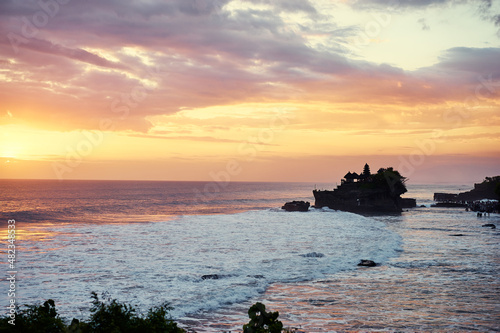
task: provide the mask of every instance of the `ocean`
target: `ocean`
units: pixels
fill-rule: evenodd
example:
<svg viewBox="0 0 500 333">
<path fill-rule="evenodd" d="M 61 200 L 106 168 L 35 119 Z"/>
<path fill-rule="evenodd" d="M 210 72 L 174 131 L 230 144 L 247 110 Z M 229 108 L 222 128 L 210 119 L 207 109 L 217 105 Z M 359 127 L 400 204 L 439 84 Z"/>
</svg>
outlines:
<svg viewBox="0 0 500 333">
<path fill-rule="evenodd" d="M 248 321 L 247 310 L 254 302 L 263 302 L 269 310 L 278 311 L 285 327 L 297 328 L 307 332 L 500 332 L 500 231 L 482 226 L 488 223 L 500 226 L 500 215 L 479 218 L 475 213 L 456 208 L 431 208 L 433 192 L 456 192 L 470 190 L 470 185 L 409 185 L 407 196 L 417 198 L 418 208 L 408 210 L 399 215 L 369 217 L 322 208 L 303 212 L 285 212 L 279 208 L 287 201 L 302 200 L 313 202 L 312 189 L 332 189 L 336 184 L 287 183 L 90 181 L 0 180 L 0 228 L 4 229 L 1 262 L 4 277 L 12 269 L 7 261 L 8 220 L 15 220 L 16 240 L 16 303 L 31 304 L 53 298 L 61 317 L 87 319 L 90 313 L 91 292 L 131 304 L 141 311 L 167 302 L 174 307 L 170 314 L 184 327 L 189 327 L 198 332 L 241 332 L 242 325 Z M 7 314 L 9 283 L 5 277 L 0 283 L 0 304 Z M 361 259 L 373 260 L 380 265 L 370 268 L 356 266 Z"/>
</svg>

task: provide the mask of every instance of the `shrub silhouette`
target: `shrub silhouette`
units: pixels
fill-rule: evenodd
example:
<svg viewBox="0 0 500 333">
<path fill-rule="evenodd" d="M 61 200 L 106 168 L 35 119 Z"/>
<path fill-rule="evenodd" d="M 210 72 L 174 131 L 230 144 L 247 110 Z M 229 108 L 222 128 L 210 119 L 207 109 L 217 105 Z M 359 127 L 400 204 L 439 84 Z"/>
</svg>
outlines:
<svg viewBox="0 0 500 333">
<path fill-rule="evenodd" d="M 173 309 L 166 304 L 151 308 L 145 316 L 137 316 L 136 311 L 132 306 L 120 303 L 115 299 L 106 302 L 100 299 L 96 293 L 92 292 L 91 296 L 93 300 L 92 302 L 91 315 L 88 321 L 80 321 L 74 318 L 70 325 L 66 325 L 57 313 L 54 301 L 50 299 L 41 305 L 35 305 L 27 306 L 26 310 L 17 310 L 15 321 L 15 326 L 9 323 L 10 317 L 6 316 L 0 318 L 0 332 L 45 333 L 130 333 L 162 332 L 163 333 L 182 333 L 186 331 L 182 329 L 168 316 L 168 311 Z"/>
<path fill-rule="evenodd" d="M 92 291 L 93 305 L 91 309 L 92 314 L 88 323 L 89 332 L 103 333 L 112 332 L 123 333 L 142 332 L 162 332 L 171 333 L 184 332 L 184 330 L 180 329 L 174 321 L 167 317 L 168 311 L 172 309 L 165 304 L 160 306 L 151 308 L 145 318 L 139 317 L 135 314 L 136 310 L 132 306 L 124 304 L 118 303 L 116 299 L 111 300 L 108 304 L 100 300 L 96 293 Z"/>
<path fill-rule="evenodd" d="M 57 313 L 55 303 L 51 298 L 43 303 L 43 305 L 28 305 L 26 310 L 22 310 L 16 309 L 15 325 L 9 324 L 11 318 L 7 316 L 2 317 L 0 320 L 0 332 L 47 333 L 55 333 L 64 332 L 66 327 L 63 321 Z"/>
<path fill-rule="evenodd" d="M 118 303 L 116 299 L 111 300 L 108 304 L 100 300 L 98 295 L 94 292 L 92 292 L 92 298 L 93 298 L 91 311 L 92 313 L 88 326 L 92 332 L 130 332 L 130 330 L 134 328 L 136 319 L 135 310 L 132 306 Z"/>
<path fill-rule="evenodd" d="M 55 303 L 51 298 L 40 305 L 27 305 L 25 310 L 16 309 L 15 325 L 10 324 L 11 318 L 7 316 L 0 317 L 0 333 L 7 332 L 36 333 L 143 333 L 187 333 L 184 329 L 178 327 L 176 322 L 169 317 L 168 313 L 172 308 L 165 304 L 151 308 L 145 316 L 136 316 L 136 310 L 130 305 L 120 303 L 115 299 L 103 300 L 94 292 L 90 294 L 93 299 L 89 321 L 81 321 L 74 318 L 69 325 L 65 324 L 57 312 Z M 284 324 L 278 320 L 279 312 L 266 312 L 265 304 L 257 303 L 248 309 L 249 323 L 243 326 L 243 333 L 282 333 Z M 283 331 L 289 333 L 296 332 L 296 329 Z"/>
<path fill-rule="evenodd" d="M 265 305 L 257 301 L 248 311 L 248 315 L 250 319 L 249 323 L 244 325 L 243 330 L 244 333 L 281 333 L 283 328 L 282 322 L 278 320 L 279 312 L 265 312 Z"/>
</svg>

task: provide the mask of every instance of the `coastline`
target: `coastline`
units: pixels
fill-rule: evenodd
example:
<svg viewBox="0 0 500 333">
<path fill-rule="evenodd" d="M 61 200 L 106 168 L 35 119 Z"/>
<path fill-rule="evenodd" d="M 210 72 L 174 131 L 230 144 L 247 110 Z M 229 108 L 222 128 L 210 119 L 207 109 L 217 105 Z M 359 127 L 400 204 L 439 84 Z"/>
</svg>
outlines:
<svg viewBox="0 0 500 333">
<path fill-rule="evenodd" d="M 491 287 L 500 284 L 498 273 L 500 268 L 492 259 L 500 248 L 497 242 L 500 232 L 481 227 L 484 220 L 477 219 L 474 214 L 461 209 L 435 208 L 426 207 L 412 210 L 396 215 L 375 217 L 403 237 L 403 249 L 399 256 L 380 266 L 368 269 L 363 268 L 337 273 L 325 279 L 300 282 L 272 284 L 258 299 L 279 313 L 285 326 L 296 327 L 307 332 L 335 331 L 340 332 L 363 331 L 431 332 L 440 331 L 469 332 L 498 332 L 500 325 L 494 317 L 499 298 L 491 293 Z M 207 318 L 206 327 L 199 332 L 209 333 L 219 332 L 222 328 L 238 332 L 238 325 L 232 316 L 243 311 L 254 299 L 216 311 L 215 318 L 231 321 L 235 325 L 219 325 Z M 476 272 L 468 261 L 461 261 L 476 252 L 477 266 L 489 267 Z M 443 217 L 448 216 L 443 224 L 430 223 L 437 215 Z M 457 254 L 457 248 L 466 244 L 472 247 L 468 251 Z M 500 214 L 489 217 L 489 222 L 500 224 Z M 487 252 L 481 246 L 481 241 L 488 243 Z M 455 237 L 456 233 L 463 233 L 463 237 Z M 462 219 L 463 224 L 457 224 Z"/>
</svg>

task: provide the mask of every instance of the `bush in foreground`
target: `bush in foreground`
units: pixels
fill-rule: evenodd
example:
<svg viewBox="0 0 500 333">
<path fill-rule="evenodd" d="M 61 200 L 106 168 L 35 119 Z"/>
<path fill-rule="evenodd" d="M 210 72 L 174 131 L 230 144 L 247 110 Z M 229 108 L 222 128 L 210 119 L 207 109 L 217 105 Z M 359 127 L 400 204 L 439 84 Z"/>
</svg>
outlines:
<svg viewBox="0 0 500 333">
<path fill-rule="evenodd" d="M 249 323 L 244 325 L 243 330 L 244 333 L 281 333 L 283 328 L 282 322 L 278 320 L 279 312 L 266 312 L 264 304 L 258 302 L 249 308 L 248 315 L 250 319 Z"/>
<path fill-rule="evenodd" d="M 25 309 L 21 310 L 17 307 L 14 322 L 10 316 L 0 317 L 0 333 L 7 332 L 38 333 L 155 333 L 187 333 L 184 329 L 178 327 L 176 322 L 172 320 L 168 313 L 172 308 L 165 304 L 151 308 L 146 315 L 137 316 L 135 309 L 130 305 L 120 303 L 115 299 L 102 300 L 96 293 L 92 292 L 92 300 L 91 314 L 87 322 L 75 319 L 68 325 L 60 318 L 53 300 L 49 299 L 41 305 L 27 305 Z M 289 333 L 300 332 L 295 329 L 283 329 L 283 323 L 278 320 L 279 312 L 266 312 L 265 304 L 257 303 L 248 309 L 249 322 L 243 326 L 243 333 Z"/>
<path fill-rule="evenodd" d="M 168 311 L 172 309 L 166 304 L 156 307 L 151 308 L 145 316 L 140 316 L 136 315 L 136 311 L 132 306 L 120 303 L 115 299 L 106 302 L 100 299 L 94 291 L 92 294 L 92 302 L 91 315 L 88 321 L 80 321 L 74 318 L 70 325 L 66 325 L 57 312 L 54 301 L 49 300 L 40 305 L 35 305 L 27 306 L 27 310 L 20 310 L 17 307 L 17 313 L 15 317 L 15 325 L 11 324 L 12 318 L 8 316 L 0 317 L 0 332 L 45 333 L 140 333 L 151 332 L 174 333 L 181 333 L 185 332 L 168 316 Z"/>
<path fill-rule="evenodd" d="M 17 313 L 14 320 L 9 316 L 5 316 L 0 319 L 0 332 L 27 332 L 29 333 L 64 332 L 66 326 L 63 321 L 59 316 L 55 307 L 55 303 L 51 298 L 43 303 L 43 305 L 29 305 L 26 309 L 22 310 L 16 309 Z M 15 322 L 15 326 L 11 324 Z"/>
<path fill-rule="evenodd" d="M 157 332 L 180 333 L 185 331 L 179 328 L 176 323 L 168 317 L 168 311 L 173 309 L 166 304 L 149 309 L 147 315 L 140 317 L 135 314 L 136 310 L 130 305 L 118 303 L 116 299 L 111 300 L 108 304 L 101 300 L 94 291 L 92 294 L 93 301 L 91 310 L 92 314 L 89 322 L 84 324 L 85 328 L 90 332 L 102 333 L 109 332 L 121 332 L 125 333 L 140 332 Z"/>
</svg>

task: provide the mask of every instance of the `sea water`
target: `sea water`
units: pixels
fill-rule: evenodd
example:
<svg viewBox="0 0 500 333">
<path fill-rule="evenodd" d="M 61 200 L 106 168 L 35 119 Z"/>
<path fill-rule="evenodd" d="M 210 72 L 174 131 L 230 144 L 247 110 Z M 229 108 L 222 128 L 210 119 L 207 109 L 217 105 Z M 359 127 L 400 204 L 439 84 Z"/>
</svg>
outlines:
<svg viewBox="0 0 500 333">
<path fill-rule="evenodd" d="M 310 194 L 315 184 L 234 183 L 210 192 L 204 192 L 207 183 L 156 182 L 55 182 L 2 181 L 2 219 L 17 218 L 17 302 L 31 304 L 53 298 L 62 317 L 85 319 L 89 314 L 91 292 L 131 304 L 141 310 L 168 302 L 173 308 L 171 315 L 182 324 L 201 332 L 241 331 L 248 307 L 256 301 L 264 302 L 271 311 L 278 311 L 285 326 L 299 327 L 308 332 L 363 331 L 391 330 L 396 331 L 494 331 L 500 330 L 499 232 L 481 226 L 486 223 L 500 224 L 498 215 L 478 219 L 475 214 L 458 209 L 430 208 L 432 192 L 458 190 L 463 187 L 409 186 L 410 191 L 424 207 L 410 210 L 400 215 L 369 217 L 326 209 L 312 209 L 308 212 L 285 212 L 278 207 L 285 202 L 296 199 L 314 200 Z M 373 268 L 357 267 L 361 259 L 372 259 L 380 265 Z M 0 285 L 0 295 L 7 295 L 8 284 L 4 279 Z M 4 307 L 9 303 L 6 296 L 0 298 Z M 8 271 L 5 258 L 2 259 L 4 271 Z M 6 257 L 6 244 L 2 250 Z"/>
</svg>

